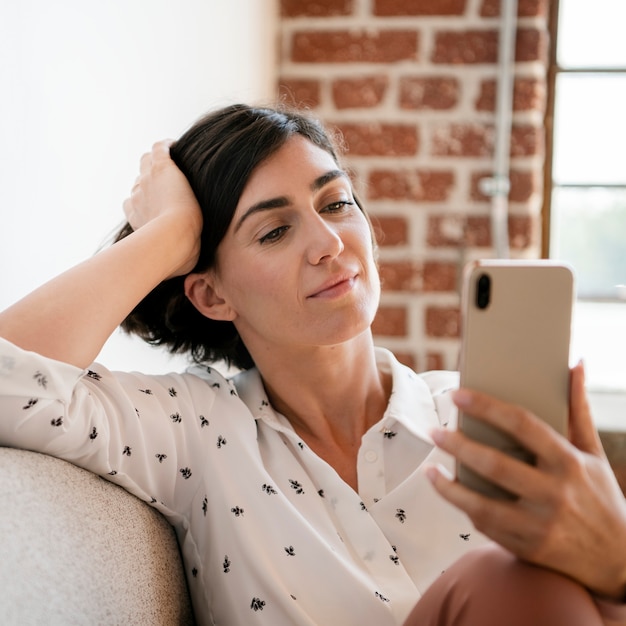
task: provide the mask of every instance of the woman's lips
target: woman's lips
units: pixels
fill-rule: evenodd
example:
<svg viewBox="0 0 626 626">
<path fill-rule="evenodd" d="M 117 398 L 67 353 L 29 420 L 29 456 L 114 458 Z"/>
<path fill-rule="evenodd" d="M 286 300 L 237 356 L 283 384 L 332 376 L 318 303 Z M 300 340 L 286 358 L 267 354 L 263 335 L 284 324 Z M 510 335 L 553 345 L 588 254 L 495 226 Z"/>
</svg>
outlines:
<svg viewBox="0 0 626 626">
<path fill-rule="evenodd" d="M 337 277 L 325 283 L 314 291 L 309 297 L 312 298 L 332 298 L 337 297 L 349 292 L 354 286 L 356 279 L 356 275 L 346 275 L 348 276 Z"/>
</svg>

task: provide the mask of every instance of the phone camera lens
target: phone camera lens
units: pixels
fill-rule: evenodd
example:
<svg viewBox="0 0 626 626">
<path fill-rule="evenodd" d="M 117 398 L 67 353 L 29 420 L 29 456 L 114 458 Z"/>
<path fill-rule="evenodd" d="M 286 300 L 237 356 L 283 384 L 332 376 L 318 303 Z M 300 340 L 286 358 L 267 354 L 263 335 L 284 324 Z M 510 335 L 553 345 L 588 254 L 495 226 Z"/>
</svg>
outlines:
<svg viewBox="0 0 626 626">
<path fill-rule="evenodd" d="M 476 306 L 480 309 L 486 309 L 490 302 L 491 285 L 491 281 L 490 277 L 486 274 L 482 274 L 479 278 L 477 282 L 476 297 Z"/>
</svg>

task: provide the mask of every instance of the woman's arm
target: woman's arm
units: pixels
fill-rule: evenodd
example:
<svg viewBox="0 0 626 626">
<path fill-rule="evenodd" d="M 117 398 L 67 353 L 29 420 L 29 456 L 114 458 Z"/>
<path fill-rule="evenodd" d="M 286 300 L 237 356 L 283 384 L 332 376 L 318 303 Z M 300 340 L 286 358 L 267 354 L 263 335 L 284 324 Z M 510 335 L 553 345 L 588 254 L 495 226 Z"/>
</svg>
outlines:
<svg viewBox="0 0 626 626">
<path fill-rule="evenodd" d="M 202 226 L 202 216 L 196 200 L 184 176 L 169 158 L 169 143 L 163 142 L 154 145 L 152 152 L 142 157 L 140 174 L 130 197 L 124 204 L 126 215 L 136 232 L 48 282 L 0 314 L 0 335 L 22 348 L 83 368 L 92 362 L 110 335 L 138 302 L 163 280 L 187 273 L 194 267 L 199 251 L 199 238 Z"/>
<path fill-rule="evenodd" d="M 559 571 L 582 583 L 599 597 L 626 602 L 626 502 L 604 453 L 591 416 L 584 389 L 584 372 L 581 364 L 572 370 L 570 400 L 570 442 L 559 436 L 538 418 L 521 408 L 504 404 L 485 395 L 462 390 L 456 394 L 455 401 L 462 410 L 509 433 L 537 457 L 536 466 L 530 466 L 468 439 L 457 431 L 436 431 L 432 437 L 440 447 L 485 477 L 520 497 L 514 501 L 502 501 L 486 498 L 445 477 L 435 468 L 429 468 L 428 474 L 440 495 L 467 513 L 479 530 L 524 560 Z"/>
</svg>

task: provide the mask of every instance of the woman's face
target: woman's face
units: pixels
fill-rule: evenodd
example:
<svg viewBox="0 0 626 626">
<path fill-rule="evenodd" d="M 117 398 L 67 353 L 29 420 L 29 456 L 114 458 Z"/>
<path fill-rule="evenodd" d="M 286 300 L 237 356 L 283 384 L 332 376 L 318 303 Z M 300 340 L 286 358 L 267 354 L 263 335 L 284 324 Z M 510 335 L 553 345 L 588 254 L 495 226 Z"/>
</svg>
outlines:
<svg viewBox="0 0 626 626">
<path fill-rule="evenodd" d="M 329 154 L 297 134 L 254 171 L 244 189 L 225 237 L 218 247 L 216 268 L 211 271 L 215 294 L 225 302 L 222 310 L 233 322 L 253 357 L 257 351 L 302 346 L 329 346 L 347 341 L 369 328 L 379 303 L 380 285 L 373 252 L 372 236 L 368 221 L 353 199 L 351 182 Z"/>
</svg>

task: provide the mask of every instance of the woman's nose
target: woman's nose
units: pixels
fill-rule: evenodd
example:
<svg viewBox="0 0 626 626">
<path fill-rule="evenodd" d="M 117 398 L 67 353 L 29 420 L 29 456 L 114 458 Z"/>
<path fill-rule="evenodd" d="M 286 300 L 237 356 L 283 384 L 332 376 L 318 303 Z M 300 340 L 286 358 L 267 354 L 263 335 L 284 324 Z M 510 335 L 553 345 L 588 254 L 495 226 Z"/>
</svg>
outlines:
<svg viewBox="0 0 626 626">
<path fill-rule="evenodd" d="M 328 223 L 321 215 L 317 214 L 316 218 L 306 225 L 307 247 L 307 253 L 309 262 L 314 265 L 333 259 L 340 255 L 344 249 L 344 244 L 342 238 L 332 224 Z"/>
</svg>

